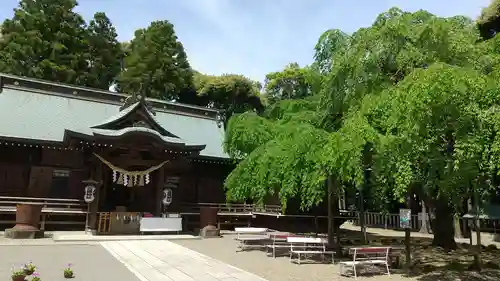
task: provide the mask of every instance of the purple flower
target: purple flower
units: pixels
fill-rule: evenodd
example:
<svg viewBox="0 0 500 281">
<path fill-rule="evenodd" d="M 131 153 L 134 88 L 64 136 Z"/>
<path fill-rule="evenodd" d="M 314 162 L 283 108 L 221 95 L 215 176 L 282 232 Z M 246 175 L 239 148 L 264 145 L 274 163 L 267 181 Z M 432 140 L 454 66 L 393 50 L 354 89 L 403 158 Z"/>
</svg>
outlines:
<svg viewBox="0 0 500 281">
<path fill-rule="evenodd" d="M 34 277 L 38 277 L 41 275 L 37 272 L 35 272 L 31 275 Z"/>
<path fill-rule="evenodd" d="M 73 264 L 72 263 L 68 263 L 67 267 L 68 266 L 69 269 Z"/>
</svg>

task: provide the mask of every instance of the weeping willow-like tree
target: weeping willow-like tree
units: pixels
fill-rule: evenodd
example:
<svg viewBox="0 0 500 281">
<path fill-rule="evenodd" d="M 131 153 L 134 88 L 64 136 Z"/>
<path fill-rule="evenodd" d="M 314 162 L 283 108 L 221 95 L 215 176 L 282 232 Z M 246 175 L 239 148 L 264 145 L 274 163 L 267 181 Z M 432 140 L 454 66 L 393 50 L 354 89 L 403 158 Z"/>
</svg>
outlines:
<svg viewBox="0 0 500 281">
<path fill-rule="evenodd" d="M 317 47 L 316 61 L 310 69 L 322 73 L 320 89 L 304 99 L 280 101 L 260 116 L 250 113 L 233 117 L 229 122 L 226 134 L 226 149 L 232 156 L 243 159 L 225 181 L 228 200 L 243 200 L 249 198 L 260 201 L 271 195 L 278 195 L 284 207 L 290 198 L 300 199 L 301 207 L 306 209 L 321 203 L 327 192 L 324 182 L 329 177 L 334 184 L 337 191 L 345 186 L 359 186 L 362 182 L 366 159 L 370 158 L 376 181 L 372 188 L 377 192 L 392 194 L 397 200 L 404 201 L 409 194 L 419 194 L 435 212 L 434 244 L 450 249 L 456 247 L 453 232 L 453 215 L 474 189 L 486 194 L 491 185 L 491 178 L 497 169 L 497 134 L 499 90 L 494 81 L 498 76 L 498 43 L 496 38 L 480 43 L 477 27 L 470 19 L 463 17 L 441 18 L 424 11 L 409 13 L 394 8 L 379 16 L 371 27 L 362 29 L 349 36 L 339 31 L 329 31 L 320 38 Z M 369 143 L 372 150 L 365 150 Z"/>
</svg>

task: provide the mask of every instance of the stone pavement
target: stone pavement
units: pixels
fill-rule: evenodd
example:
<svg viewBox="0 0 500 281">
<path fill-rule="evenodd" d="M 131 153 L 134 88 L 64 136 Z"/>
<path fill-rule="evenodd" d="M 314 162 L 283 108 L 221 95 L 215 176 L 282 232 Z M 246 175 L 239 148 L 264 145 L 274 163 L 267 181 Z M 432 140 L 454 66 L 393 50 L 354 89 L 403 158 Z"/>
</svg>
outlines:
<svg viewBox="0 0 500 281">
<path fill-rule="evenodd" d="M 140 281 L 136 276 L 98 244 L 90 245 L 66 245 L 56 244 L 52 242 L 52 244 L 24 244 L 18 245 L 0 246 L 0 280 L 10 280 L 10 276 L 13 268 L 18 268 L 31 260 L 38 267 L 37 271 L 41 274 L 41 280 L 60 281 L 68 280 L 63 277 L 63 270 L 70 262 L 75 272 L 75 277 L 72 281 L 105 281 L 109 280 L 130 281 Z"/>
<path fill-rule="evenodd" d="M 201 237 L 185 234 L 158 235 L 108 235 L 110 236 L 102 235 L 95 235 L 82 233 L 78 232 L 70 233 L 64 233 L 54 232 L 52 239 L 57 242 L 87 242 L 110 241 L 116 241 L 147 240 L 176 240 L 197 239 L 201 239 Z"/>
<path fill-rule="evenodd" d="M 149 241 L 114 241 L 100 242 L 100 244 L 122 263 L 142 281 L 246 281 L 267 281 L 257 276 L 234 267 L 171 242 L 163 240 Z"/>
</svg>

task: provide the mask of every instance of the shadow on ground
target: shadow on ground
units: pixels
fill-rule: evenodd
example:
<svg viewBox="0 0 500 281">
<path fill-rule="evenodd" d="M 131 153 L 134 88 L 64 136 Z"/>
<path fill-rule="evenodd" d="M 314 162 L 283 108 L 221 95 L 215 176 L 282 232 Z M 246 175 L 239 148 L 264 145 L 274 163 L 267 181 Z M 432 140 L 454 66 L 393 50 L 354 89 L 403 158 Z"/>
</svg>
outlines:
<svg viewBox="0 0 500 281">
<path fill-rule="evenodd" d="M 449 252 L 445 251 L 441 248 L 432 246 L 432 238 L 426 237 L 412 237 L 411 240 L 412 271 L 411 276 L 417 280 L 422 281 L 457 281 L 461 280 L 474 281 L 485 281 L 500 280 L 500 250 L 494 245 L 486 246 L 482 246 L 482 252 L 481 257 L 483 262 L 483 266 L 480 273 L 473 269 L 474 259 L 475 247 L 465 243 L 459 243 L 457 250 Z M 371 233 L 367 233 L 368 246 L 391 246 L 400 251 L 400 261 L 399 268 L 395 268 L 390 271 L 394 274 L 406 275 L 407 271 L 400 268 L 406 265 L 404 247 L 404 237 L 392 237 Z M 342 244 L 345 248 L 360 246 L 362 245 L 361 232 L 350 230 L 343 230 L 341 237 Z M 370 276 L 370 273 L 362 275 L 366 277 Z"/>
</svg>

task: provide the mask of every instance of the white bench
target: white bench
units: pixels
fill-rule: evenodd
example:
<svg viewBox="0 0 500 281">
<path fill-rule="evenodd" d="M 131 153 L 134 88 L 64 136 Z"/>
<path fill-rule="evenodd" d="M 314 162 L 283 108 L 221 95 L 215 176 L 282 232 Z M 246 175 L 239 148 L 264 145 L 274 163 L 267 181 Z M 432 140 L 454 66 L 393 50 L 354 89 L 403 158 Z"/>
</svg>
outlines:
<svg viewBox="0 0 500 281">
<path fill-rule="evenodd" d="M 353 272 L 355 278 L 357 278 L 356 266 L 371 265 L 385 265 L 388 275 L 390 275 L 389 264 L 389 255 L 391 248 L 389 247 L 365 247 L 361 248 L 351 248 L 349 253 L 353 255 L 353 261 L 348 261 L 340 262 L 340 275 L 344 275 L 343 269 L 347 266 L 351 268 Z"/>
<path fill-rule="evenodd" d="M 264 247 L 265 245 L 260 242 L 269 240 L 269 238 L 267 234 L 268 230 L 267 228 L 241 227 L 243 228 L 234 228 L 237 235 L 236 240 L 238 240 L 240 243 L 238 247 L 240 250 L 244 250 L 245 248 L 254 247 Z"/>
<path fill-rule="evenodd" d="M 289 233 L 281 232 L 272 232 L 270 233 L 269 234 L 269 238 L 272 242 L 271 243 L 266 245 L 266 253 L 269 253 L 269 250 L 271 250 L 272 257 L 275 258 L 276 256 L 276 249 L 280 248 L 285 249 L 289 249 L 290 251 L 291 245 L 287 240 L 288 237 L 294 237 L 294 235 Z"/>
<path fill-rule="evenodd" d="M 301 262 L 301 256 L 314 255 L 321 255 L 322 259 L 324 260 L 326 254 L 331 255 L 332 259 L 332 263 L 334 263 L 334 251 L 326 251 L 327 240 L 323 238 L 299 237 L 288 237 L 286 242 L 290 243 L 290 259 L 293 263 L 293 256 L 296 255 L 297 257 L 297 263 L 300 264 Z"/>
</svg>

